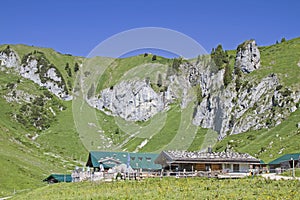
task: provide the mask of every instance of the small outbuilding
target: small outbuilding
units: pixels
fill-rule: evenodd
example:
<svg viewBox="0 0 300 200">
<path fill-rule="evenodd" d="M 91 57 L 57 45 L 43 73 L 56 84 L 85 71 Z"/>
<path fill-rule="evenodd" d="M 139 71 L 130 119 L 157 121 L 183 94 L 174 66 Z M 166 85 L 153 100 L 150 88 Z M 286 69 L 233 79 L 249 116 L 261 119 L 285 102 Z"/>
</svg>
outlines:
<svg viewBox="0 0 300 200">
<path fill-rule="evenodd" d="M 52 174 L 46 178 L 42 181 L 46 182 L 50 183 L 48 184 L 63 182 L 72 182 L 72 179 L 71 174 Z"/>
<path fill-rule="evenodd" d="M 286 154 L 274 160 L 269 163 L 270 170 L 271 172 L 275 172 L 276 170 L 274 169 L 284 170 L 289 169 L 295 167 L 300 167 L 300 153 L 296 153 L 292 154 Z"/>
</svg>

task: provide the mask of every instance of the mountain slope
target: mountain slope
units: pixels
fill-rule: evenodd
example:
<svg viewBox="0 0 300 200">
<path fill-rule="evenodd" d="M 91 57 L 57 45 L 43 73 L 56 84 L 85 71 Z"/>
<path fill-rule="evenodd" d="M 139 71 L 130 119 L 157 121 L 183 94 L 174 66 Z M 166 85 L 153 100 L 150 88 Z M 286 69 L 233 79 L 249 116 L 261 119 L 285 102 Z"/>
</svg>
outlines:
<svg viewBox="0 0 300 200">
<path fill-rule="evenodd" d="M 69 172 L 73 169 L 75 165 L 83 165 L 78 161 L 85 161 L 87 152 L 82 145 L 75 128 L 72 116 L 71 102 L 62 101 L 55 96 L 39 86 L 32 81 L 22 77 L 13 69 L 1 67 L 0 74 L 0 152 L 0 196 L 10 195 L 14 192 L 21 192 L 25 190 L 31 190 L 45 184 L 40 181 L 51 173 L 60 173 Z M 23 52 L 31 47 L 24 46 Z"/>
<path fill-rule="evenodd" d="M 300 37 L 283 43 L 260 48 L 260 65 L 254 66 L 253 71 L 243 68 L 245 73 L 236 72 L 236 56 L 240 49 L 224 52 L 220 47 L 215 50 L 212 59 L 207 55 L 192 60 L 176 59 L 168 59 L 148 54 L 127 58 L 117 59 L 97 57 L 87 59 L 58 53 L 51 49 L 18 45 L 0 45 L 0 52 L 12 53 L 10 59 L 2 53 L 0 57 L 0 101 L 1 107 L 0 114 L 0 171 L 5 173 L 0 173 L 0 195 L 7 195 L 16 190 L 30 189 L 41 186 L 40 180 L 53 171 L 60 172 L 70 171 L 76 165 L 83 165 L 89 150 L 99 150 L 158 152 L 164 149 L 200 150 L 212 146 L 218 151 L 230 148 L 251 154 L 263 159 L 267 162 L 285 153 L 299 152 L 299 124 L 300 53 Z M 47 81 L 56 84 L 71 96 L 73 100 L 64 98 L 47 85 Z M 239 46 L 243 49 L 252 42 L 248 41 Z M 32 78 L 38 75 L 44 86 Z M 215 59 L 221 65 L 216 65 L 211 61 Z M 215 55 L 221 55 L 221 60 Z M 229 78 L 225 80 L 225 73 Z M 51 74 L 55 70 L 55 76 Z M 89 67 L 84 66 L 88 63 Z"/>
</svg>

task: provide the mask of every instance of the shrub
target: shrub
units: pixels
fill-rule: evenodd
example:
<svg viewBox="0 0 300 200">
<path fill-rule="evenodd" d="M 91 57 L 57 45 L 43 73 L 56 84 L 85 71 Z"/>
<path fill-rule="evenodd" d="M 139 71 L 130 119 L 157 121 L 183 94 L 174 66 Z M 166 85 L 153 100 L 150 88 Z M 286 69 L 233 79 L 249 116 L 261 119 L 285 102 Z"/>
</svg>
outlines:
<svg viewBox="0 0 300 200">
<path fill-rule="evenodd" d="M 228 63 L 227 63 L 225 67 L 225 71 L 223 81 L 226 88 L 227 86 L 228 85 L 229 85 L 232 79 L 232 72 L 230 67 Z"/>
<path fill-rule="evenodd" d="M 74 69 L 75 74 L 78 70 L 79 72 L 79 66 L 77 62 L 76 61 L 74 68 Z"/>
<path fill-rule="evenodd" d="M 70 66 L 69 68 L 69 63 L 66 63 L 65 69 L 69 77 L 73 76 L 72 75 L 72 72 Z"/>
<path fill-rule="evenodd" d="M 196 90 L 197 100 L 196 101 L 197 105 L 200 105 L 203 99 L 202 94 L 202 90 L 200 85 L 198 85 L 196 86 Z"/>
<path fill-rule="evenodd" d="M 157 56 L 155 55 L 152 56 L 152 61 L 153 61 L 157 60 Z"/>
<path fill-rule="evenodd" d="M 158 75 L 157 86 L 160 87 L 162 86 L 162 75 L 159 73 Z"/>
</svg>

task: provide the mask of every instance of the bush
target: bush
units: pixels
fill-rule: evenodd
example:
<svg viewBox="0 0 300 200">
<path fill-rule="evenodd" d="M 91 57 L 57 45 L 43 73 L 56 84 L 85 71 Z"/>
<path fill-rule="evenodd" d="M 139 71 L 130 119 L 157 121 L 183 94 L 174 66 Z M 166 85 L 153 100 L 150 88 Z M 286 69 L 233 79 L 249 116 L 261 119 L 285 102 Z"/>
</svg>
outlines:
<svg viewBox="0 0 300 200">
<path fill-rule="evenodd" d="M 76 61 L 74 68 L 74 69 L 75 74 L 78 70 L 79 72 L 79 66 L 77 62 Z"/>
<path fill-rule="evenodd" d="M 256 136 L 254 135 L 250 135 L 246 138 L 249 140 L 255 140 L 256 138 Z"/>
<path fill-rule="evenodd" d="M 229 85 L 232 79 L 232 72 L 230 67 L 228 63 L 227 65 L 226 63 L 224 76 L 223 81 L 226 88 L 227 86 L 228 85 Z"/>
<path fill-rule="evenodd" d="M 177 73 L 179 70 L 180 64 L 182 64 L 182 58 L 174 58 L 173 60 L 172 67 Z"/>
<path fill-rule="evenodd" d="M 202 94 L 202 90 L 200 85 L 198 85 L 196 86 L 196 90 L 197 100 L 196 101 L 197 105 L 200 105 L 203 99 Z"/>
<path fill-rule="evenodd" d="M 162 86 L 162 75 L 159 73 L 158 75 L 157 86 L 160 87 Z"/>
<path fill-rule="evenodd" d="M 155 55 L 152 56 L 152 61 L 153 61 L 157 60 L 157 56 Z"/>
<path fill-rule="evenodd" d="M 69 77 L 72 77 L 72 72 L 70 66 L 69 68 L 69 63 L 66 63 L 65 69 Z"/>
</svg>

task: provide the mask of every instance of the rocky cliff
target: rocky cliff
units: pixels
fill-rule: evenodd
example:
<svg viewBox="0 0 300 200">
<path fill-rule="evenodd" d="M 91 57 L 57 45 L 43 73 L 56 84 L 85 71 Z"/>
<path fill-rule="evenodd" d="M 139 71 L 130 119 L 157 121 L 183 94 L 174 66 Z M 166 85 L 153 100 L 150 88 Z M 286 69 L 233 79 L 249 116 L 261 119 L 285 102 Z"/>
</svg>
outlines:
<svg viewBox="0 0 300 200">
<path fill-rule="evenodd" d="M 6 68 L 11 68 L 18 73 L 23 77 L 31 80 L 41 86 L 46 88 L 58 97 L 64 100 L 71 100 L 72 96 L 68 94 L 68 90 L 64 79 L 59 70 L 51 63 L 50 63 L 42 52 L 35 51 L 26 55 L 21 59 L 19 57 L 15 51 L 8 46 L 6 49 L 0 52 L 0 65 L 3 71 Z"/>
<path fill-rule="evenodd" d="M 146 81 L 124 81 L 119 84 L 111 88 L 104 89 L 100 94 L 101 98 L 92 97 L 91 99 L 88 99 L 89 104 L 103 111 L 108 114 L 115 115 L 119 116 L 127 120 L 136 121 L 144 121 L 150 118 L 157 113 L 161 111 L 165 108 L 165 99 L 168 98 L 168 95 L 164 95 L 164 93 L 156 93 Z"/>
<path fill-rule="evenodd" d="M 251 78 L 248 74 L 260 68 L 260 52 L 254 40 L 249 40 L 238 46 L 235 61 L 233 75 L 230 84 L 225 87 L 224 82 L 225 68 L 218 69 L 210 58 L 206 56 L 199 58 L 194 62 L 182 62 L 174 72 L 166 75 L 165 86 L 165 91 L 154 91 L 150 84 L 145 81 L 123 81 L 112 88 L 108 88 L 103 90 L 100 95 L 93 96 L 88 102 L 93 106 L 109 114 L 119 116 L 127 120 L 140 121 L 147 120 L 157 113 L 166 109 L 169 103 L 177 99 L 183 109 L 191 101 L 197 101 L 193 121 L 195 125 L 205 128 L 211 128 L 219 133 L 219 138 L 223 138 L 229 134 L 236 134 L 248 131 L 275 126 L 281 123 L 289 114 L 297 109 L 296 106 L 299 101 L 300 93 L 283 87 L 277 75 L 273 73 L 260 80 Z M 198 95 L 194 88 L 200 86 L 201 100 L 194 98 Z"/>
<path fill-rule="evenodd" d="M 225 88 L 222 82 L 224 75 L 224 70 L 219 70 L 216 74 L 208 75 L 208 72 L 203 72 L 200 84 L 202 88 L 204 98 L 200 105 L 197 107 L 197 111 L 193 121 L 194 124 L 206 128 L 210 128 L 218 132 L 221 139 L 228 134 L 236 134 L 245 132 L 251 129 L 255 130 L 263 128 L 268 128 L 280 124 L 290 113 L 295 111 L 297 102 L 299 102 L 300 94 L 299 92 L 292 91 L 287 88 L 283 88 L 276 74 L 271 74 L 259 81 L 252 79 L 246 75 L 254 70 L 258 69 L 260 65 L 260 53 L 254 40 L 250 40 L 238 46 L 235 62 L 235 71 L 242 71 L 244 74 L 235 73 L 233 77 L 233 81 Z"/>
<path fill-rule="evenodd" d="M 249 73 L 259 68 L 260 66 L 260 52 L 254 40 L 250 40 L 248 41 L 247 41 L 238 46 L 237 51 L 236 57 L 235 68 L 239 68 L 245 73 Z"/>
<path fill-rule="evenodd" d="M 188 61 L 181 59 L 174 59 L 172 64 L 158 65 L 160 70 L 152 78 L 146 77 L 133 80 L 118 80 L 117 84 L 105 89 L 94 95 L 94 90 L 86 99 L 89 104 L 109 115 L 118 116 L 126 120 L 135 121 L 146 121 L 159 112 L 166 111 L 171 103 L 179 103 L 182 109 L 195 102 L 192 124 L 206 128 L 213 129 L 219 133 L 219 138 L 223 138 L 227 135 L 276 126 L 297 109 L 300 96 L 300 92 L 284 86 L 277 74 L 271 73 L 262 78 L 255 78 L 251 77 L 252 72 L 260 69 L 260 52 L 254 40 L 248 40 L 237 47 L 234 65 L 230 68 L 223 65 L 217 66 L 209 56 L 200 56 L 196 61 Z M 46 57 L 42 52 L 37 51 L 24 55 L 21 60 L 16 52 L 9 48 L 0 52 L 0 59 L 1 69 L 12 69 L 22 76 L 33 81 L 51 92 L 63 100 L 71 100 L 72 96 L 68 92 L 65 81 L 61 73 Z M 231 74 L 231 79 L 224 84 L 225 75 Z"/>
</svg>

